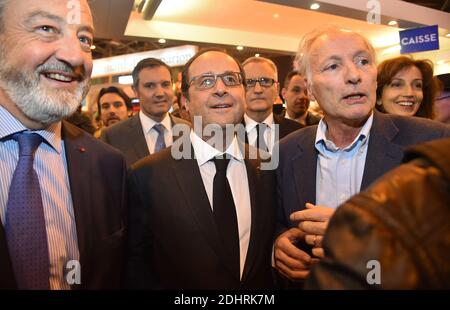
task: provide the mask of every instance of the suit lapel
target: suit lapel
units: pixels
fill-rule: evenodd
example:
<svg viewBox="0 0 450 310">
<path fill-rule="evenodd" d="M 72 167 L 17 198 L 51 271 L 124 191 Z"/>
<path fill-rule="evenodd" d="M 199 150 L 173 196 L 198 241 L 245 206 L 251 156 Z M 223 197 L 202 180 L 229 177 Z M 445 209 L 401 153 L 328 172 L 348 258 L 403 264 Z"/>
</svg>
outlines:
<svg viewBox="0 0 450 310">
<path fill-rule="evenodd" d="M 223 246 L 213 215 L 211 207 L 202 179 L 196 159 L 182 159 L 173 161 L 173 173 L 175 174 L 178 184 L 188 206 L 194 215 L 201 232 L 207 241 L 216 253 L 218 257 L 222 260 L 229 270 L 230 272 L 234 274 L 232 267 L 227 258 L 229 255 Z M 193 148 L 191 149 L 192 157 L 194 154 Z"/>
<path fill-rule="evenodd" d="M 90 150 L 87 148 L 79 137 L 81 133 L 75 128 L 66 126 L 63 121 L 62 134 L 64 142 L 67 163 L 69 180 L 75 218 L 78 244 L 80 256 L 80 263 L 82 267 L 87 260 L 90 246 L 89 243 L 90 238 L 89 233 L 89 219 L 93 217 L 88 213 L 96 206 L 91 206 L 89 197 L 86 193 L 90 192 L 88 180 L 92 178 L 89 169 L 80 169 L 80 163 L 86 162 L 88 160 Z M 87 270 L 82 268 L 82 278 L 84 278 L 84 271 Z"/>
<path fill-rule="evenodd" d="M 296 191 L 298 194 L 299 206 L 299 211 L 305 208 L 305 203 L 307 202 L 316 203 L 316 181 L 317 159 L 317 152 L 314 144 L 316 135 L 316 130 L 313 135 L 303 135 L 298 144 L 299 151 L 298 155 L 293 157 L 291 161 Z M 290 210 L 290 212 L 297 211 L 297 210 Z"/>
<path fill-rule="evenodd" d="M 142 126 L 139 118 L 139 114 L 137 114 L 132 117 L 130 124 L 129 130 L 128 137 L 134 141 L 133 146 L 133 150 L 136 155 L 136 161 L 146 156 L 150 155 L 147 144 L 144 134 Z"/>
<path fill-rule="evenodd" d="M 400 163 L 403 156 L 403 148 L 399 145 L 392 142 L 398 133 L 399 130 L 388 116 L 374 110 L 374 117 L 372 127 L 370 131 L 369 143 L 367 153 L 364 170 L 362 182 L 360 190 L 364 190 L 374 181 L 385 172 L 392 169 Z"/>
<path fill-rule="evenodd" d="M 256 259 L 256 256 L 259 251 L 259 241 L 260 241 L 257 237 L 261 235 L 261 230 L 265 228 L 262 227 L 260 218 L 261 214 L 260 215 L 261 210 L 257 210 L 260 204 L 257 198 L 257 189 L 259 188 L 260 176 L 259 178 L 260 168 L 260 164 L 258 160 L 245 159 L 245 163 L 247 172 L 248 181 L 250 197 L 251 211 L 251 230 L 250 237 L 246 259 L 242 278 L 242 282 L 246 282 L 245 281 Z M 246 152 L 248 149 L 248 145 L 246 145 Z M 245 158 L 249 158 L 248 153 Z"/>
</svg>

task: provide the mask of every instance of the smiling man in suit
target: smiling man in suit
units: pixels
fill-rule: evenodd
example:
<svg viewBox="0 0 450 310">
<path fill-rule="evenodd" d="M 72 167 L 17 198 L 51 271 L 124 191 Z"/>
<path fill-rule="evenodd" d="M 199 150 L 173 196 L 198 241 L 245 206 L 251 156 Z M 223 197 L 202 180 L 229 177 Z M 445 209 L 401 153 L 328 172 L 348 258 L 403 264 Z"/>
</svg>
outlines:
<svg viewBox="0 0 450 310">
<path fill-rule="evenodd" d="M 191 157 L 178 159 L 173 156 L 177 151 L 175 145 L 134 164 L 130 179 L 130 223 L 128 271 L 129 286 L 136 288 L 171 289 L 245 289 L 270 288 L 272 284 L 270 261 L 275 220 L 275 186 L 274 171 L 264 170 L 259 158 L 249 159 L 249 146 L 239 142 L 232 131 L 225 130 L 228 125 L 240 125 L 243 116 L 245 101 L 245 75 L 239 63 L 223 51 L 211 49 L 198 52 L 186 65 L 182 75 L 182 90 L 192 122 L 195 117 L 200 117 L 200 130 L 193 130 L 186 134 Z M 213 144 L 211 136 L 206 128 L 213 126 L 217 130 L 214 137 L 223 143 Z M 258 150 L 252 149 L 255 155 Z"/>
<path fill-rule="evenodd" d="M 373 111 L 376 100 L 376 76 L 375 53 L 369 41 L 359 34 L 336 28 L 328 27 L 313 31 L 304 37 L 298 55 L 300 73 L 305 77 L 308 90 L 324 111 L 324 118 L 315 126 L 306 127 L 291 135 L 280 143 L 280 159 L 277 176 L 279 198 L 278 237 L 275 242 L 275 264 L 280 273 L 292 280 L 301 280 L 307 277 L 311 265 L 323 256 L 322 241 L 328 222 L 336 207 L 361 190 L 367 188 L 374 180 L 401 163 L 404 148 L 409 145 L 448 136 L 450 132 L 448 127 L 432 121 L 415 118 L 394 116 Z M 314 248 L 308 253 L 297 247 L 302 241 Z"/>
<path fill-rule="evenodd" d="M 169 146 L 173 143 L 174 137 L 172 131 L 172 127 L 177 124 L 189 124 L 185 120 L 172 116 L 168 112 L 172 105 L 174 95 L 172 87 L 173 85 L 171 74 L 170 67 L 161 60 L 153 58 L 147 58 L 140 61 L 133 70 L 133 89 L 139 99 L 140 105 L 140 112 L 126 120 L 104 129 L 101 134 L 100 139 L 121 151 L 124 154 L 128 167 L 140 159 L 146 156 L 157 152 Z"/>
<path fill-rule="evenodd" d="M 94 289 L 119 288 L 123 269 L 126 170 L 124 158 L 115 150 L 68 123 L 60 120 L 75 112 L 88 90 L 92 64 L 91 45 L 93 41 L 93 20 L 86 0 L 79 1 L 80 6 L 70 10 L 67 1 L 55 0 L 20 0 L 10 1 L 0 0 L 0 124 L 0 220 L 0 289 Z"/>
</svg>

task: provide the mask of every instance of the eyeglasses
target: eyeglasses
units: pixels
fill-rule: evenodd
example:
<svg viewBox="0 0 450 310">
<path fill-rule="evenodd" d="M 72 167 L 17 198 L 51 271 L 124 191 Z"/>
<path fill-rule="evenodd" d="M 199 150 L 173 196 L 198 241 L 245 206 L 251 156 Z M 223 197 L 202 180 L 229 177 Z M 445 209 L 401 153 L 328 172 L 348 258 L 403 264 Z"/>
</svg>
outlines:
<svg viewBox="0 0 450 310">
<path fill-rule="evenodd" d="M 197 90 L 207 90 L 213 88 L 216 84 L 219 77 L 226 86 L 231 87 L 241 85 L 243 81 L 243 78 L 240 72 L 226 72 L 221 74 L 206 74 L 197 76 L 192 78 L 189 84 L 190 87 L 193 83 Z"/>
<path fill-rule="evenodd" d="M 255 87 L 256 83 L 258 82 L 261 87 L 263 87 L 267 88 L 271 86 L 275 83 L 275 80 L 271 78 L 263 77 L 256 79 L 246 79 L 246 86 L 249 87 Z"/>
</svg>

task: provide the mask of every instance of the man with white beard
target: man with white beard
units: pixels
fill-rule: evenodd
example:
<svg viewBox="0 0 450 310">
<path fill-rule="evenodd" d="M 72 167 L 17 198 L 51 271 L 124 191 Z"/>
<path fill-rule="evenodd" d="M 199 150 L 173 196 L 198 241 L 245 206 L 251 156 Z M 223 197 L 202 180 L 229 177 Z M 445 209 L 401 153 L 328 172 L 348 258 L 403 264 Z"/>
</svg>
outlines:
<svg viewBox="0 0 450 310">
<path fill-rule="evenodd" d="M 0 283 L 0 289 L 92 289 L 115 288 L 120 287 L 124 234 L 125 195 L 126 171 L 124 159 L 117 151 L 93 138 L 79 129 L 61 120 L 76 111 L 89 88 L 92 65 L 91 47 L 93 39 L 93 21 L 87 0 L 0 0 L 0 124 Z"/>
</svg>

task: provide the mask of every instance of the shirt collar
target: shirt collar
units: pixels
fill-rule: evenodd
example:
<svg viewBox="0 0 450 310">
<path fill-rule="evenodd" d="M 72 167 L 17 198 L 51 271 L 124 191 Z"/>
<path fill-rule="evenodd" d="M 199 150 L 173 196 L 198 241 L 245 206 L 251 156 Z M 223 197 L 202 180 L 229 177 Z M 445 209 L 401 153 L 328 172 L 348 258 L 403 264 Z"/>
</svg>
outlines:
<svg viewBox="0 0 450 310">
<path fill-rule="evenodd" d="M 8 111 L 4 107 L 0 105 L 0 118 L 2 121 L 2 126 L 0 126 L 0 139 L 2 139 L 19 132 L 25 131 L 29 131 L 40 135 L 56 152 L 61 153 L 62 149 L 61 142 L 62 141 L 61 132 L 62 125 L 61 121 L 50 125 L 46 128 L 42 130 L 36 130 L 32 131 L 27 128 L 19 121 Z"/>
<path fill-rule="evenodd" d="M 142 110 L 140 111 L 139 112 L 139 116 L 144 133 L 149 133 L 152 128 L 158 123 L 151 118 L 144 114 Z M 170 130 L 171 128 L 171 120 L 168 112 L 163 119 L 160 123 L 164 126 L 166 130 Z"/>
<path fill-rule="evenodd" d="M 318 144 L 322 143 L 328 151 L 336 152 L 340 150 L 332 141 L 326 138 L 327 126 L 323 117 L 319 122 L 315 141 L 316 149 Z M 355 138 L 352 143 L 343 149 L 341 150 L 349 150 L 355 147 L 359 140 L 360 141 L 366 142 L 369 135 L 370 131 L 373 121 L 373 110 L 371 114 L 361 129 L 359 133 Z"/>
<path fill-rule="evenodd" d="M 229 155 L 233 158 L 238 161 L 243 161 L 243 155 L 239 146 L 236 136 L 233 139 L 231 143 L 228 147 L 225 152 L 223 152 L 215 148 L 203 140 L 191 129 L 190 137 L 196 158 L 199 166 L 201 166 L 215 157 L 225 154 Z"/>
<path fill-rule="evenodd" d="M 260 124 L 251 118 L 246 114 L 244 114 L 245 128 L 248 133 L 256 127 L 256 125 Z M 268 127 L 272 129 L 274 122 L 274 120 L 273 113 L 270 113 L 269 115 L 262 123 L 266 124 Z"/>
</svg>

